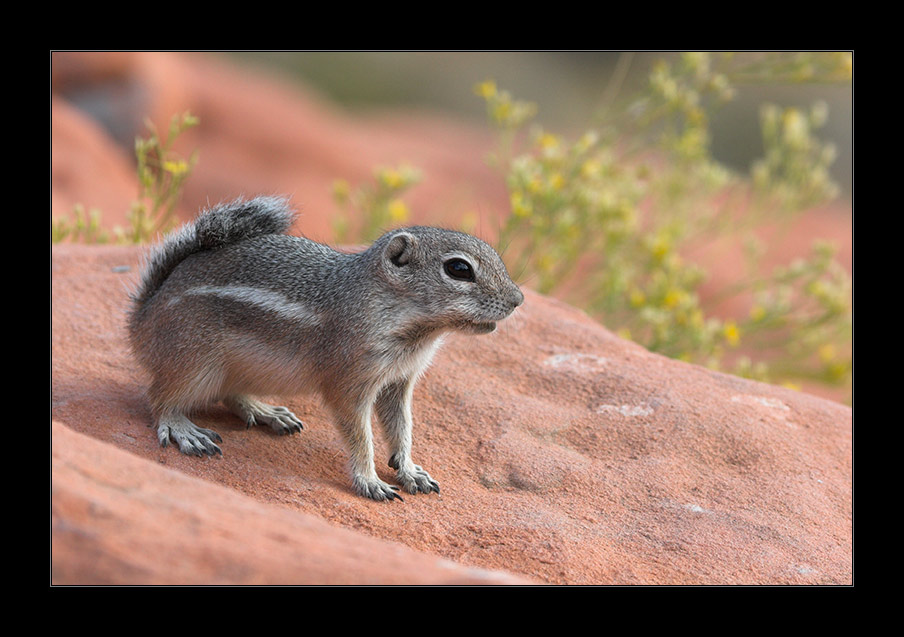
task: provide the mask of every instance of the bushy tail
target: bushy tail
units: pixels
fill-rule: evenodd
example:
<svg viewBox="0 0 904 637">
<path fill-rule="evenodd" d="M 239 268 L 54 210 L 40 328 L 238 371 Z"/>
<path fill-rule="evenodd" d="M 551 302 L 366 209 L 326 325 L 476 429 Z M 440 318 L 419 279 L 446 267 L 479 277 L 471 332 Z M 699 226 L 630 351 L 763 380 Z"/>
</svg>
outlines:
<svg viewBox="0 0 904 637">
<path fill-rule="evenodd" d="M 278 197 L 260 197 L 249 200 L 237 200 L 211 208 L 203 212 L 192 222 L 186 224 L 168 236 L 148 254 L 138 291 L 133 295 L 134 309 L 141 308 L 154 294 L 178 264 L 193 253 L 226 245 L 250 238 L 270 234 L 283 234 L 292 224 L 296 215 L 289 206 L 287 199 Z"/>
</svg>

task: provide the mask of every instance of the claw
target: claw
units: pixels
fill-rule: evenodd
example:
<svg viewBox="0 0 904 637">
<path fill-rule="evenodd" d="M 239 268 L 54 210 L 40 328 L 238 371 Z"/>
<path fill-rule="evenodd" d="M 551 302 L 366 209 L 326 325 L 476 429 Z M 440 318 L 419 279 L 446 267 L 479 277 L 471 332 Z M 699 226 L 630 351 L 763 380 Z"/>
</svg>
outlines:
<svg viewBox="0 0 904 637">
<path fill-rule="evenodd" d="M 199 430 L 209 437 L 212 440 L 216 442 L 222 442 L 222 437 L 216 432 L 212 430 L 208 429 L 199 428 Z"/>
<path fill-rule="evenodd" d="M 278 435 L 292 434 L 303 430 L 303 424 L 287 407 L 270 405 L 245 397 L 235 397 L 226 400 L 226 404 L 233 412 L 241 417 L 246 423 L 246 427 L 250 428 L 259 425 L 266 424 Z"/>
</svg>

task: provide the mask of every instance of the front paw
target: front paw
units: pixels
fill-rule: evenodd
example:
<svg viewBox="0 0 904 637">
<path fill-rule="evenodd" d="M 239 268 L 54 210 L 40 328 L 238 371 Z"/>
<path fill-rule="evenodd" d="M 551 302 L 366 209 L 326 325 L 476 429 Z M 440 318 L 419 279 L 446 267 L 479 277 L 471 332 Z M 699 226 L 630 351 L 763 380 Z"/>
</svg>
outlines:
<svg viewBox="0 0 904 637">
<path fill-rule="evenodd" d="M 354 485 L 355 491 L 360 495 L 378 501 L 391 501 L 395 499 L 400 501 L 404 501 L 402 497 L 397 493 L 398 487 L 390 485 L 376 478 L 368 479 L 357 475 L 354 479 Z"/>
<path fill-rule="evenodd" d="M 407 492 L 412 494 L 433 492 L 440 493 L 440 488 L 437 482 L 421 467 L 417 465 L 411 465 L 410 469 L 398 469 L 398 481 Z"/>
</svg>

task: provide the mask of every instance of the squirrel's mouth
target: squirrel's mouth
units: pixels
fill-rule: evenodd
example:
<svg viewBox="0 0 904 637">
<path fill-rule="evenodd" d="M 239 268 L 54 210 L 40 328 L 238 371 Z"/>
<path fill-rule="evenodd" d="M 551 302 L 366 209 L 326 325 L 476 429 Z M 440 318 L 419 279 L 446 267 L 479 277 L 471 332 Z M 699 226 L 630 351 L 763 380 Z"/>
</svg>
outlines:
<svg viewBox="0 0 904 637">
<path fill-rule="evenodd" d="M 496 328 L 496 322 L 487 321 L 483 322 L 472 321 L 465 324 L 464 327 L 467 331 L 477 334 L 485 334 L 493 332 Z"/>
</svg>

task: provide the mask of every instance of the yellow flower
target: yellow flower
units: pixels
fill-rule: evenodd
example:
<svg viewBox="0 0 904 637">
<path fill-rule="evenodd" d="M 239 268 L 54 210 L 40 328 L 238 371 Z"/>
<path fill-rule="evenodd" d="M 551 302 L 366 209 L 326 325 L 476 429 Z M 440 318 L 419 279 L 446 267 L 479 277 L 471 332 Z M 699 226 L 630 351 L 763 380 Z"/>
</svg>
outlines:
<svg viewBox="0 0 904 637">
<path fill-rule="evenodd" d="M 675 308 L 685 297 L 685 292 L 682 290 L 673 288 L 668 290 L 663 300 L 663 305 L 668 308 Z"/>
<path fill-rule="evenodd" d="M 629 298 L 630 304 L 634 307 L 638 307 L 642 306 L 645 302 L 646 298 L 644 294 L 641 290 L 635 288 L 635 289 L 630 292 Z"/>
<path fill-rule="evenodd" d="M 495 82 L 491 80 L 487 80 L 474 86 L 474 92 L 482 98 L 487 99 L 496 95 L 497 89 Z"/>
<path fill-rule="evenodd" d="M 782 116 L 783 131 L 783 135 L 786 142 L 790 145 L 796 148 L 802 147 L 809 135 L 808 124 L 803 114 L 797 108 L 788 108 Z"/>
<path fill-rule="evenodd" d="M 390 217 L 393 222 L 403 222 L 408 218 L 409 214 L 407 205 L 401 199 L 393 199 L 388 205 L 387 209 Z"/>
<path fill-rule="evenodd" d="M 757 304 L 752 307 L 750 311 L 750 318 L 756 322 L 760 321 L 764 318 L 766 314 L 766 310 L 762 306 Z"/>
<path fill-rule="evenodd" d="M 832 361 L 835 357 L 835 348 L 832 343 L 828 343 L 821 345 L 818 349 L 818 353 L 820 360 L 824 363 L 828 363 Z"/>
<path fill-rule="evenodd" d="M 620 338 L 627 340 L 631 340 L 631 333 L 629 329 L 625 327 L 618 329 L 617 334 Z"/>
<path fill-rule="evenodd" d="M 404 183 L 404 177 L 398 170 L 392 169 L 386 169 L 381 171 L 379 177 L 381 182 L 388 187 L 394 189 L 400 188 Z"/>
<path fill-rule="evenodd" d="M 583 163 L 581 167 L 581 175 L 586 178 L 592 177 L 600 172 L 601 166 L 600 161 L 593 159 L 589 159 Z"/>
<path fill-rule="evenodd" d="M 508 101 L 502 101 L 495 105 L 492 112 L 493 118 L 498 122 L 502 123 L 506 122 L 511 118 L 513 111 L 512 104 Z"/>
<path fill-rule="evenodd" d="M 519 191 L 515 191 L 511 193 L 510 199 L 513 215 L 520 217 L 526 217 L 530 215 L 532 211 L 529 201 L 525 201 L 523 194 Z"/>
<path fill-rule="evenodd" d="M 663 237 L 657 237 L 653 242 L 650 248 L 653 256 L 658 259 L 662 259 L 671 250 L 671 246 L 669 240 Z"/>
<path fill-rule="evenodd" d="M 540 136 L 538 142 L 541 148 L 545 149 L 549 149 L 558 147 L 559 141 L 558 137 L 553 134 L 549 133 L 545 133 Z"/>
<path fill-rule="evenodd" d="M 549 184 L 552 189 L 557 191 L 562 189 L 565 185 L 565 180 L 563 176 L 559 173 L 555 173 L 550 177 Z"/>
<path fill-rule="evenodd" d="M 740 330 L 734 321 L 730 320 L 723 325 L 723 336 L 728 344 L 733 347 L 737 346 L 740 341 Z"/>
<path fill-rule="evenodd" d="M 819 280 L 810 282 L 807 287 L 807 291 L 813 296 L 818 299 L 823 299 L 827 297 L 828 291 L 825 283 Z"/>
<path fill-rule="evenodd" d="M 164 170 L 176 176 L 182 175 L 188 171 L 188 165 L 186 161 L 180 160 L 173 161 L 171 160 L 163 161 L 163 166 Z"/>
</svg>

